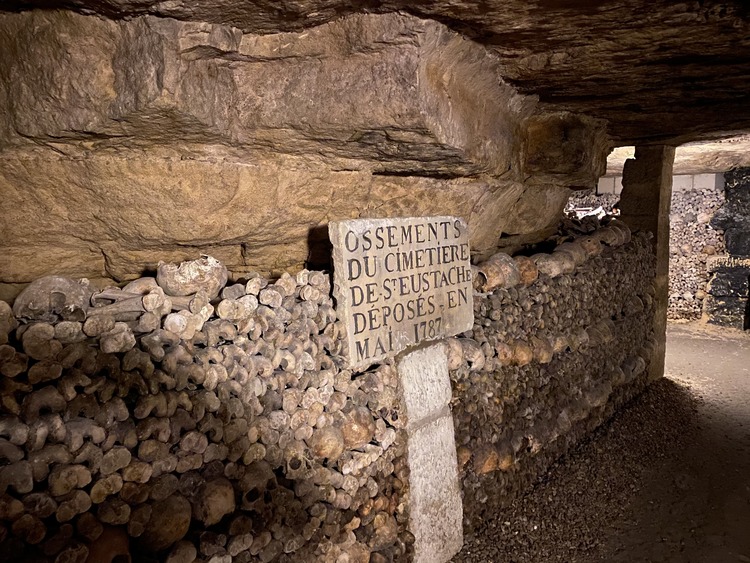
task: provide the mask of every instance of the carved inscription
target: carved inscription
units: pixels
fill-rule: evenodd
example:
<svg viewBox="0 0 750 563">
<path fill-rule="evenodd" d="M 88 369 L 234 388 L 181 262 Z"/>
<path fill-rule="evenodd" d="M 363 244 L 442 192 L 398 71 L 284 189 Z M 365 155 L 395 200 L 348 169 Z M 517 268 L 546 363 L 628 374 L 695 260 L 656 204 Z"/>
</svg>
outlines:
<svg viewBox="0 0 750 563">
<path fill-rule="evenodd" d="M 445 216 L 401 219 L 369 219 L 331 222 L 329 226 L 329 235 L 333 244 L 334 290 L 339 318 L 345 323 L 348 338 L 350 367 L 361 368 L 391 356 L 419 342 L 439 339 L 469 330 L 473 325 L 472 285 L 468 228 L 463 219 Z"/>
</svg>

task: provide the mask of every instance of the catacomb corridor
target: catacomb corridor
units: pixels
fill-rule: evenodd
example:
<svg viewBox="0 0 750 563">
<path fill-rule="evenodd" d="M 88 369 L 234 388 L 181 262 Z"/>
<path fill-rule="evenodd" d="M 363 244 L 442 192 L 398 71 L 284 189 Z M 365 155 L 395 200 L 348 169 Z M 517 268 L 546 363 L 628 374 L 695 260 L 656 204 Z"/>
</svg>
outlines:
<svg viewBox="0 0 750 563">
<path fill-rule="evenodd" d="M 170 562 L 496 563 L 599 562 L 746 563 L 750 561 L 750 87 L 750 9 L 745 1 L 547 0 L 468 1 L 10 0 L 0 3 L 0 561 L 74 563 Z"/>
</svg>

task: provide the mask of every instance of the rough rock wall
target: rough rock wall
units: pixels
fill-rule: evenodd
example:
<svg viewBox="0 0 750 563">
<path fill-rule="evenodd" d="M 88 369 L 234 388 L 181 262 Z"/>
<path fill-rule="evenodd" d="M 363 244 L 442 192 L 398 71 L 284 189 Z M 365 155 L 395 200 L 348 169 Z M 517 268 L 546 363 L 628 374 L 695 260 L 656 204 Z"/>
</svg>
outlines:
<svg viewBox="0 0 750 563">
<path fill-rule="evenodd" d="M 536 280 L 474 296 L 475 324 L 471 337 L 459 339 L 464 358 L 450 366 L 454 392 L 453 407 L 459 464 L 463 486 L 466 525 L 472 527 L 487 513 L 506 504 L 544 473 L 551 463 L 611 415 L 621 405 L 643 389 L 647 382 L 647 364 L 655 342 L 651 328 L 654 311 L 653 287 L 655 260 L 650 240 L 638 233 L 629 243 L 609 245 L 575 257 L 575 264 L 568 255 L 571 245 L 561 246 L 550 256 L 564 266 L 564 271 L 544 257 L 535 256 L 540 272 Z"/>
<path fill-rule="evenodd" d="M 13 312 L 0 301 L 0 368 L 2 392 L 0 431 L 0 561 L 85 561 L 88 554 L 95 560 L 109 549 L 127 550 L 128 538 L 134 561 L 342 561 L 364 562 L 403 559 L 413 539 L 406 530 L 407 469 L 405 463 L 405 443 L 395 366 L 383 364 L 361 374 L 342 369 L 340 351 L 345 342 L 332 305 L 328 275 L 305 271 L 270 284 L 262 277 L 225 287 L 215 309 L 207 301 L 219 292 L 226 270 L 211 294 L 193 287 L 181 292 L 163 280 L 141 279 L 122 288 L 91 294 L 89 286 L 59 278 L 39 280 L 17 299 Z M 185 280 L 172 274 L 172 281 L 186 289 Z M 199 281 L 204 290 L 210 271 Z"/>
<path fill-rule="evenodd" d="M 178 261 L 206 252 L 224 261 L 233 272 L 257 271 L 275 275 L 325 261 L 325 226 L 330 220 L 355 217 L 414 216 L 446 213 L 463 217 L 470 225 L 474 253 L 491 255 L 502 235 L 506 247 L 541 239 L 553 231 L 571 187 L 592 186 L 604 168 L 608 142 L 600 122 L 566 113 L 541 112 L 533 96 L 520 96 L 502 80 L 501 64 L 492 52 L 435 22 L 404 15 L 355 15 L 299 33 L 255 35 L 227 26 L 144 16 L 118 22 L 64 11 L 33 11 L 0 16 L 0 194 L 0 283 L 7 296 L 18 292 L 22 284 L 49 273 L 122 281 L 136 278 L 161 260 Z"/>
</svg>

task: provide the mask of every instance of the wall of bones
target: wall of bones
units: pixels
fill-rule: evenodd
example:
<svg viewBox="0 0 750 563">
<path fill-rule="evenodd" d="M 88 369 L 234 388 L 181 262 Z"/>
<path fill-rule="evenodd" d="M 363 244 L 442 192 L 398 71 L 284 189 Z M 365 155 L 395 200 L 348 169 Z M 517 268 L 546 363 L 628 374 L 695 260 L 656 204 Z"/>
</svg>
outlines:
<svg viewBox="0 0 750 563">
<path fill-rule="evenodd" d="M 93 293 L 88 285 L 64 278 L 41 278 L 20 295 L 11 311 L 2 301 L 0 361 L 2 381 L 0 512 L 3 552 L 43 556 L 55 561 L 85 561 L 88 552 L 112 544 L 106 527 L 114 527 L 140 561 L 153 554 L 171 561 L 287 561 L 337 560 L 344 553 L 353 561 L 403 558 L 411 540 L 405 529 L 405 458 L 395 368 L 386 364 L 358 374 L 340 368 L 343 339 L 333 306 L 327 274 L 304 271 L 271 283 L 259 277 L 225 287 L 228 272 L 219 262 L 204 258 L 178 269 L 162 265 L 156 278 L 140 278 L 122 288 Z"/>
<path fill-rule="evenodd" d="M 501 254 L 478 268 L 485 292 L 474 296 L 475 323 L 472 335 L 452 340 L 450 362 L 459 467 L 463 484 L 465 521 L 470 526 L 480 520 L 484 514 L 504 505 L 545 471 L 559 455 L 609 417 L 617 408 L 644 388 L 647 382 L 647 363 L 653 352 L 654 278 L 655 260 L 651 242 L 643 233 L 634 235 L 618 220 L 601 229 L 589 219 L 549 254 L 511 258 Z"/>
<path fill-rule="evenodd" d="M 127 551 L 134 560 L 201 561 L 408 561 L 414 538 L 409 531 L 409 499 L 405 425 L 396 368 L 390 360 L 360 373 L 344 368 L 345 338 L 334 308 L 328 274 L 307 270 L 272 281 L 257 276 L 232 284 L 222 263 L 206 257 L 179 266 L 161 264 L 155 278 L 140 278 L 120 288 L 95 289 L 84 281 L 51 276 L 36 280 L 10 305 L 0 301 L 0 368 L 2 391 L 0 432 L 0 559 L 82 562 L 103 550 Z M 475 267 L 474 329 L 446 342 L 453 386 L 453 411 L 467 525 L 512 497 L 571 445 L 645 385 L 653 302 L 654 259 L 650 241 L 616 221 L 603 228 L 588 221 L 563 234 L 553 252 L 513 257 L 500 253 Z"/>
</svg>

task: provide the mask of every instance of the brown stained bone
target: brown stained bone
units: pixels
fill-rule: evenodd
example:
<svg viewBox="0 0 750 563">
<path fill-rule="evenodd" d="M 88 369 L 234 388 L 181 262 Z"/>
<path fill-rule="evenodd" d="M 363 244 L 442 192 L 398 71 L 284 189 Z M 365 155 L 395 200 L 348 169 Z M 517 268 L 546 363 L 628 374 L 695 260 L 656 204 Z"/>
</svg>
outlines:
<svg viewBox="0 0 750 563">
<path fill-rule="evenodd" d="M 566 242 L 556 247 L 555 251 L 564 251 L 570 253 L 574 260 L 576 265 L 582 265 L 588 259 L 588 255 L 586 251 L 579 241 L 574 241 L 572 242 Z"/>
<path fill-rule="evenodd" d="M 59 341 L 64 345 L 84 341 L 86 337 L 82 330 L 82 323 L 75 321 L 61 321 L 54 326 L 55 331 L 54 335 L 55 339 Z"/>
<path fill-rule="evenodd" d="M 4 438 L 0 438 L 0 459 L 4 463 L 13 463 L 22 460 L 25 456 L 24 451 Z"/>
<path fill-rule="evenodd" d="M 28 423 L 35 422 L 39 417 L 40 411 L 53 412 L 60 412 L 64 410 L 66 406 L 66 401 L 53 385 L 42 388 L 27 395 L 24 399 L 22 405 L 22 417 L 24 421 Z"/>
<path fill-rule="evenodd" d="M 18 323 L 9 304 L 4 301 L 0 300 L 0 345 L 4 345 L 8 343 L 8 336 L 18 327 Z"/>
<path fill-rule="evenodd" d="M 133 348 L 136 344 L 136 339 L 130 327 L 125 323 L 121 322 L 117 322 L 111 330 L 105 333 L 100 336 L 100 347 L 103 352 L 111 354 L 118 353 L 123 353 Z"/>
<path fill-rule="evenodd" d="M 121 446 L 116 446 L 105 453 L 100 464 L 100 471 L 101 475 L 106 476 L 116 472 L 124 468 L 130 464 L 132 457 L 130 450 Z"/>
<path fill-rule="evenodd" d="M 132 559 L 130 541 L 125 531 L 122 527 L 108 526 L 102 528 L 101 532 L 88 546 L 88 555 L 85 563 L 131 563 Z"/>
<path fill-rule="evenodd" d="M 3 492 L 0 496 L 0 521 L 9 522 L 14 521 L 24 514 L 25 510 L 25 506 L 22 502 L 10 495 Z"/>
<path fill-rule="evenodd" d="M 82 330 L 86 336 L 93 337 L 97 337 L 115 328 L 115 319 L 114 315 L 103 313 L 90 315 L 83 324 Z"/>
<path fill-rule="evenodd" d="M 20 353 L 8 345 L 2 345 L 0 348 L 0 374 L 8 378 L 14 378 L 23 373 L 26 372 L 28 364 L 28 357 L 26 354 Z"/>
<path fill-rule="evenodd" d="M 53 361 L 48 360 L 44 360 L 33 364 L 27 373 L 27 378 L 30 384 L 35 385 L 44 382 L 48 382 L 59 378 L 62 374 L 63 370 L 63 366 Z"/>
<path fill-rule="evenodd" d="M 88 485 L 92 479 L 91 471 L 83 465 L 65 465 L 54 467 L 48 477 L 48 489 L 51 495 L 55 497 L 62 497 L 74 490 L 82 488 Z"/>
<path fill-rule="evenodd" d="M 37 492 L 26 495 L 23 500 L 24 508 L 27 513 L 41 519 L 45 519 L 55 514 L 58 504 L 54 499 L 44 492 Z"/>
<path fill-rule="evenodd" d="M 50 467 L 53 463 L 58 464 L 70 464 L 73 458 L 67 447 L 61 444 L 54 444 L 52 445 L 47 445 L 38 451 L 28 453 L 27 459 L 32 472 L 33 480 L 38 482 L 46 479 L 50 471 Z"/>
<path fill-rule="evenodd" d="M 0 419 L 0 437 L 7 438 L 10 443 L 20 446 L 26 444 L 29 434 L 29 426 L 20 421 L 18 417 L 10 416 L 5 416 Z"/>
<path fill-rule="evenodd" d="M 564 250 L 557 249 L 551 254 L 552 258 L 560 267 L 562 274 L 571 274 L 575 272 L 576 266 L 576 262 L 574 257 L 571 253 Z"/>
<path fill-rule="evenodd" d="M 88 314 L 89 318 L 93 317 L 104 316 L 110 317 L 116 320 L 130 320 L 132 314 L 139 315 L 147 311 L 143 304 L 144 296 L 134 295 L 107 305 L 96 307 L 89 309 Z"/>
<path fill-rule="evenodd" d="M 104 529 L 100 521 L 90 512 L 86 512 L 79 516 L 76 521 L 76 530 L 81 537 L 89 542 L 93 542 L 100 537 Z"/>
<path fill-rule="evenodd" d="M 539 272 L 545 274 L 550 277 L 553 278 L 560 276 L 563 272 L 563 266 L 549 254 L 540 254 L 542 253 L 531 256 L 531 258 L 537 267 Z"/>
<path fill-rule="evenodd" d="M 51 324 L 45 323 L 34 323 L 27 328 L 22 337 L 23 347 L 24 353 L 34 360 L 45 360 L 57 356 L 62 349 L 62 344 L 54 338 L 55 330 Z"/>
<path fill-rule="evenodd" d="M 172 310 L 177 311 L 185 310 L 191 313 L 196 314 L 202 310 L 210 303 L 211 299 L 205 290 L 200 290 L 194 294 L 182 296 L 171 296 Z"/>
<path fill-rule="evenodd" d="M 123 478 L 118 474 L 116 473 L 99 479 L 92 485 L 90 492 L 92 503 L 97 504 L 104 502 L 107 498 L 120 492 L 123 486 Z"/>
<path fill-rule="evenodd" d="M 127 530 L 130 537 L 136 538 L 141 536 L 145 531 L 151 518 L 152 512 L 152 507 L 148 504 L 142 504 L 132 510 L 127 523 Z"/>
<path fill-rule="evenodd" d="M 90 419 L 80 418 L 72 419 L 67 422 L 67 427 L 66 444 L 72 452 L 77 451 L 83 444 L 86 438 L 95 444 L 101 444 L 106 439 L 106 434 L 103 428 Z"/>
<path fill-rule="evenodd" d="M 89 546 L 79 542 L 75 542 L 64 548 L 57 556 L 54 563 L 86 563 L 89 553 Z"/>
<path fill-rule="evenodd" d="M 121 526 L 127 524 L 130 518 L 131 512 L 130 506 L 121 499 L 116 497 L 106 499 L 97 507 L 97 517 L 102 523 L 114 526 Z"/>
<path fill-rule="evenodd" d="M 57 355 L 56 359 L 63 367 L 67 369 L 75 367 L 79 369 L 81 373 L 90 375 L 96 370 L 96 360 L 97 353 L 94 347 L 87 343 L 83 342 L 72 343 L 65 346 L 61 352 Z"/>
<path fill-rule="evenodd" d="M 598 256 L 602 253 L 602 245 L 599 239 L 594 237 L 582 237 L 577 240 L 589 258 L 593 257 Z"/>
<path fill-rule="evenodd" d="M 102 406 L 100 408 L 94 419 L 98 424 L 107 430 L 117 422 L 122 422 L 126 420 L 130 417 L 130 413 L 126 404 L 120 397 L 112 397 Z"/>
<path fill-rule="evenodd" d="M 193 543 L 188 541 L 180 541 L 171 550 L 166 560 L 166 563 L 191 563 L 196 560 L 197 554 L 197 550 Z"/>
<path fill-rule="evenodd" d="M 47 530 L 41 519 L 30 514 L 25 514 L 14 522 L 11 528 L 13 535 L 17 537 L 27 544 L 34 545 L 38 544 L 45 538 Z"/>
<path fill-rule="evenodd" d="M 475 282 L 475 287 L 478 283 L 480 291 L 487 292 L 491 292 L 499 288 L 509 288 L 518 285 L 521 281 L 521 274 L 515 261 L 508 254 L 502 253 L 497 253 L 482 263 L 478 265 Z"/>
<path fill-rule="evenodd" d="M 9 489 L 21 494 L 29 493 L 33 490 L 34 482 L 31 462 L 24 460 L 0 467 L 0 494 L 5 492 Z"/>
<path fill-rule="evenodd" d="M 469 364 L 471 371 L 479 371 L 484 367 L 486 359 L 479 344 L 475 340 L 468 338 L 463 338 L 459 340 L 461 346 L 464 360 Z"/>
<path fill-rule="evenodd" d="M 189 528 L 192 511 L 191 505 L 183 495 L 174 494 L 161 501 L 155 502 L 152 506 L 152 514 L 145 531 L 138 539 L 140 545 L 144 548 L 154 552 L 161 551 L 168 548 L 185 536 Z"/>
<path fill-rule="evenodd" d="M 221 477 L 205 483 L 198 489 L 192 500 L 193 517 L 200 521 L 206 526 L 210 526 L 218 523 L 226 515 L 234 512 L 235 508 L 235 496 L 234 489 L 231 483 L 228 479 Z"/>
<path fill-rule="evenodd" d="M 133 320 L 127 322 L 128 326 L 134 333 L 141 334 L 153 332 L 161 327 L 161 314 L 154 312 L 145 312 L 139 316 L 137 320 L 133 321 Z"/>
<path fill-rule="evenodd" d="M 181 340 L 191 340 L 195 334 L 202 326 L 202 322 L 199 314 L 194 314 L 186 310 L 182 310 L 177 312 L 168 314 L 163 322 L 164 329 L 176 334 Z"/>
</svg>

